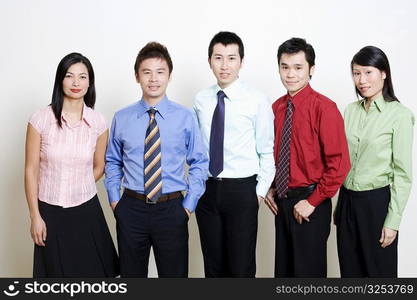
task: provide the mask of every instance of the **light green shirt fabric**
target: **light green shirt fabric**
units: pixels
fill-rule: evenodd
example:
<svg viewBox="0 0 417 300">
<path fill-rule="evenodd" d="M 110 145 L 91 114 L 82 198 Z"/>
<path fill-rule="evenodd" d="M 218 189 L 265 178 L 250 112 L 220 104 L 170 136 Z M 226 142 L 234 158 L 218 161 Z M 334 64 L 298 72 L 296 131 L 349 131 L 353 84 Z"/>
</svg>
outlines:
<svg viewBox="0 0 417 300">
<path fill-rule="evenodd" d="M 345 111 L 345 128 L 349 149 L 351 165 L 351 169 L 344 183 L 347 189 L 355 191 L 363 191 L 375 189 L 391 185 L 391 198 L 384 226 L 398 231 L 403 211 L 410 193 L 412 178 L 412 151 L 414 116 L 410 110 L 397 101 L 387 102 L 381 96 L 373 101 L 367 113 L 364 99 L 349 104 Z"/>
</svg>

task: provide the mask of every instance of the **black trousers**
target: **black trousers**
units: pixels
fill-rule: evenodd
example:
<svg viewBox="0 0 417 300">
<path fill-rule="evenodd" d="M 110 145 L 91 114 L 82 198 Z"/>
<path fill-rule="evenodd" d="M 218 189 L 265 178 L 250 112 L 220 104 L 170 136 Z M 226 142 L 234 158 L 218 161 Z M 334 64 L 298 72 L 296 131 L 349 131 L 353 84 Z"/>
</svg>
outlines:
<svg viewBox="0 0 417 300">
<path fill-rule="evenodd" d="M 330 233 L 331 213 L 332 208 L 331 203 L 331 199 L 327 199 L 317 206 L 309 218 L 310 222 L 304 221 L 299 225 L 293 215 L 293 208 L 299 201 L 307 198 L 311 192 L 309 192 L 294 198 L 275 199 L 278 207 L 278 213 L 275 218 L 276 234 L 275 273 L 275 277 L 327 277 L 327 240 Z"/>
<path fill-rule="evenodd" d="M 386 217 L 391 196 L 390 193 L 390 186 L 381 188 L 367 191 L 358 192 L 349 190 L 343 187 L 340 189 L 338 202 L 335 215 L 337 228 L 337 241 L 339 261 L 341 273 L 341 277 L 397 277 L 398 240 L 398 236 L 391 245 L 383 249 L 379 241 L 384 223 Z"/>
<path fill-rule="evenodd" d="M 117 223 L 117 234 L 120 263 L 120 272 L 122 277 L 147 277 L 150 251 L 152 245 L 156 263 L 159 278 L 160 277 L 188 277 L 188 216 L 182 205 L 182 197 L 155 204 L 148 204 L 143 201 L 130 196 L 124 193 L 121 199 L 117 205 L 114 212 Z"/>
<path fill-rule="evenodd" d="M 199 230 L 204 261 L 205 277 L 254 277 L 256 273 L 256 260 L 255 253 L 256 249 L 258 204 L 256 192 L 256 176 L 252 176 L 247 178 L 233 179 L 227 179 L 220 181 L 209 178 L 206 184 L 206 191 L 198 203 L 196 214 Z"/>
</svg>

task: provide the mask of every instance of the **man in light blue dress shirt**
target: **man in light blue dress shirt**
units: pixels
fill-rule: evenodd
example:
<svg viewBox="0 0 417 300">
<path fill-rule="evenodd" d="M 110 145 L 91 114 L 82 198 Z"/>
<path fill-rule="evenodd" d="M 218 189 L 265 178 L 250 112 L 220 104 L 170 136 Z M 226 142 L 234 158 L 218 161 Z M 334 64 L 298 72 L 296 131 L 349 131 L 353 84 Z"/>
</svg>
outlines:
<svg viewBox="0 0 417 300">
<path fill-rule="evenodd" d="M 238 77 L 244 55 L 244 48 L 241 40 L 236 34 L 229 32 L 220 32 L 213 37 L 209 46 L 209 63 L 218 83 L 198 93 L 195 98 L 194 109 L 197 115 L 204 142 L 210 161 L 209 171 L 206 191 L 198 203 L 196 214 L 200 235 L 206 277 L 254 277 L 256 273 L 256 264 L 255 257 L 257 233 L 257 217 L 259 204 L 266 195 L 275 175 L 275 167 L 273 155 L 274 128 L 271 104 L 266 96 L 241 81 Z"/>
<path fill-rule="evenodd" d="M 147 277 L 150 248 L 153 247 L 159 277 L 188 277 L 188 218 L 195 209 L 198 201 L 205 189 L 205 182 L 207 178 L 208 160 L 194 113 L 190 110 L 168 99 L 165 93 L 172 70 L 172 61 L 166 48 L 161 44 L 153 42 L 146 45 L 138 54 L 135 65 L 135 76 L 142 89 L 142 99 L 116 113 L 112 123 L 109 143 L 106 155 L 105 184 L 117 223 L 117 235 L 122 277 Z M 185 164 L 189 164 L 189 174 L 185 176 Z M 121 184 L 125 189 L 120 197 Z"/>
</svg>

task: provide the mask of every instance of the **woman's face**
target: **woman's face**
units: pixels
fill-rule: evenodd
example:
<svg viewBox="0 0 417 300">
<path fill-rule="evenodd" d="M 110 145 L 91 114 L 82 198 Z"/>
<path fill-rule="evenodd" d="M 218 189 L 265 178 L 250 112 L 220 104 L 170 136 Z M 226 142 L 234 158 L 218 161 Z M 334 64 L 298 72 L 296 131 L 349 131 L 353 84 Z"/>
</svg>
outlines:
<svg viewBox="0 0 417 300">
<path fill-rule="evenodd" d="M 82 99 L 87 92 L 89 87 L 89 76 L 88 71 L 86 67 L 83 63 L 75 63 L 69 67 L 64 78 L 63 83 L 63 90 L 65 97 L 69 100 L 75 100 Z"/>
<path fill-rule="evenodd" d="M 359 91 L 362 97 L 367 98 L 365 99 L 373 100 L 378 97 L 382 95 L 382 91 L 384 86 L 384 81 L 386 77 L 386 73 L 374 67 L 370 66 L 363 66 L 355 64 L 353 65 L 352 74 L 353 80 L 356 87 Z"/>
</svg>

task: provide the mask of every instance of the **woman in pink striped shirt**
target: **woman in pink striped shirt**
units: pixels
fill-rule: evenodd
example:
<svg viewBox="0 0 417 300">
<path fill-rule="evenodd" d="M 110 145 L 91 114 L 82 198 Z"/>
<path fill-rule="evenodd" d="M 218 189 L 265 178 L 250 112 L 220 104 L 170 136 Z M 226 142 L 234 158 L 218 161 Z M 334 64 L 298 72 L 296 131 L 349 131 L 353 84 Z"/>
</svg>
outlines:
<svg viewBox="0 0 417 300">
<path fill-rule="evenodd" d="M 95 182 L 103 176 L 108 132 L 104 117 L 93 109 L 95 102 L 94 72 L 89 59 L 78 53 L 71 53 L 62 59 L 57 68 L 51 104 L 45 108 L 39 110 L 32 115 L 27 128 L 25 174 L 25 190 L 31 218 L 31 235 L 35 244 L 33 273 L 34 277 L 113 277 L 119 275 L 117 254 L 98 199 Z"/>
</svg>

